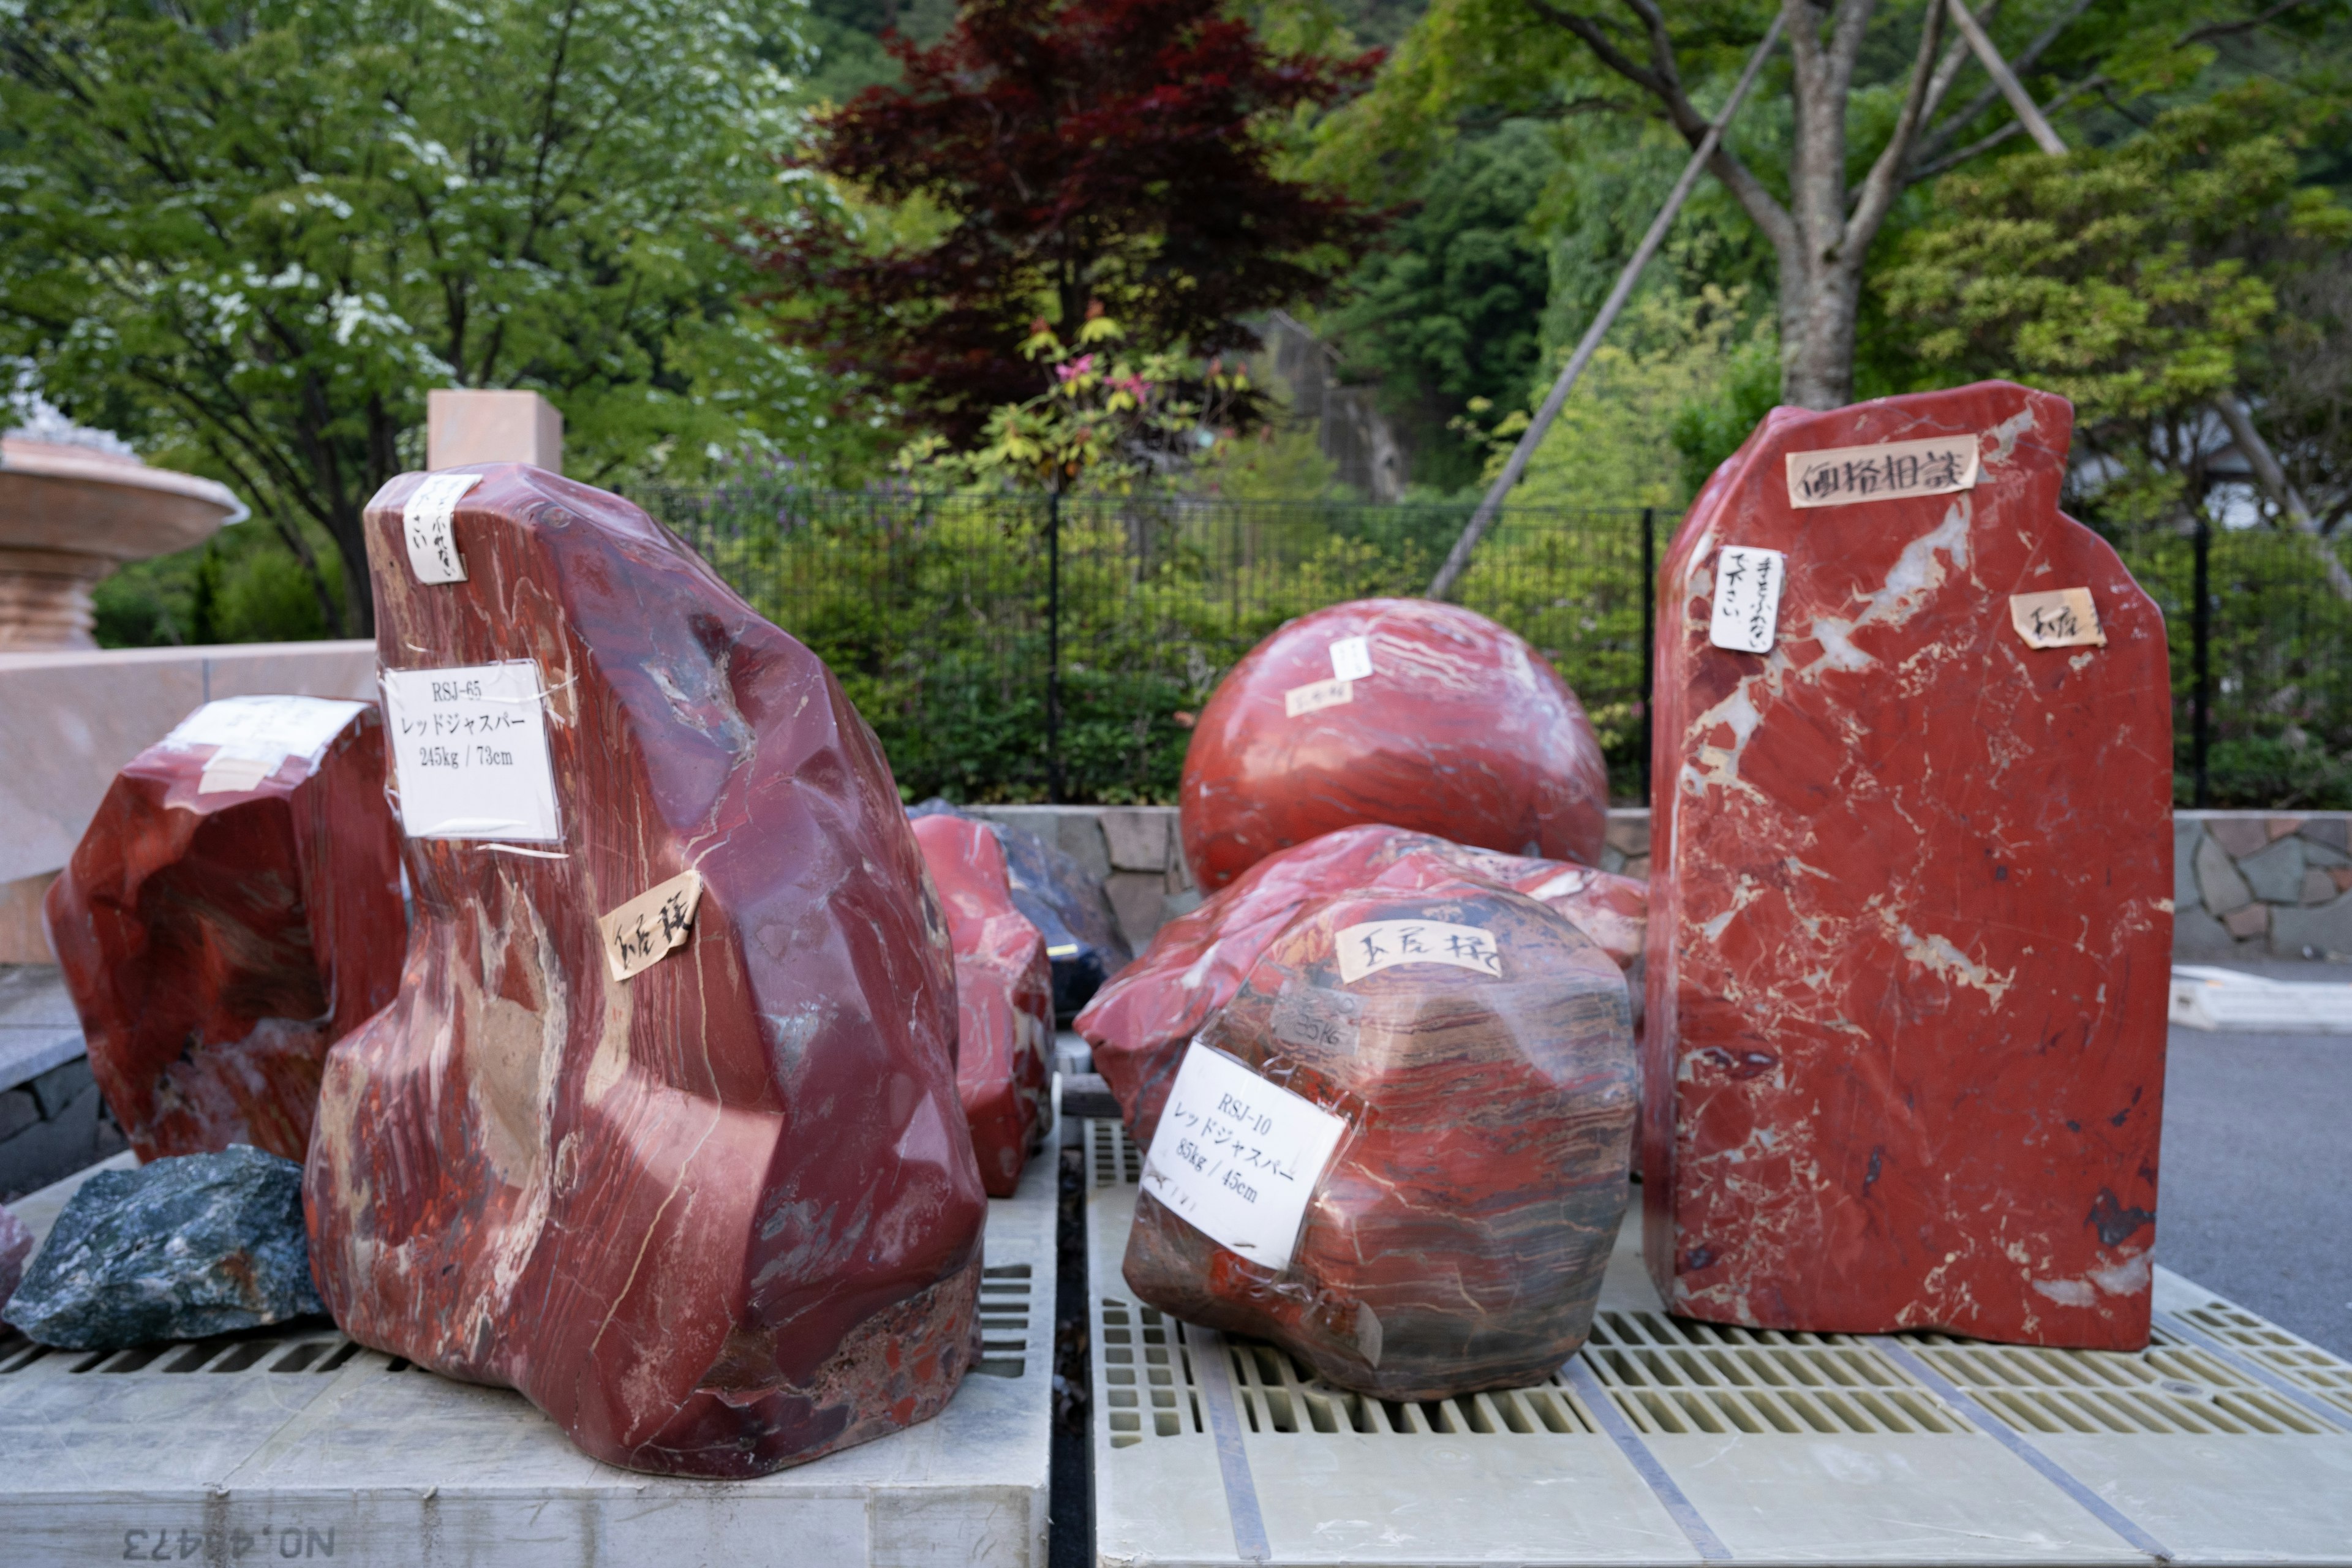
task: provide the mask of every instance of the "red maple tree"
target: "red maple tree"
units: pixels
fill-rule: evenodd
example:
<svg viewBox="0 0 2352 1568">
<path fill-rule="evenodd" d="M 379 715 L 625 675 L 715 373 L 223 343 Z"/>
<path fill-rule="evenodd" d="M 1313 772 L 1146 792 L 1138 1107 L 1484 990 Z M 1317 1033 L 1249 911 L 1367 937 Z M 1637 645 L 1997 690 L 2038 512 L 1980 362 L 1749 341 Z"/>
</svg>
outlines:
<svg viewBox="0 0 2352 1568">
<path fill-rule="evenodd" d="M 1035 395 L 1046 371 L 1020 353 L 1034 321 L 1055 313 L 1066 326 L 1100 300 L 1138 345 L 1214 355 L 1257 346 L 1241 317 L 1272 307 L 1314 300 L 1373 238 L 1380 215 L 1276 174 L 1268 122 L 1304 106 L 1329 106 L 1368 81 L 1379 54 L 1344 60 L 1270 52 L 1246 22 L 1221 13 L 1214 0 L 970 0 L 946 37 L 926 49 L 893 33 L 885 41 L 904 69 L 901 83 L 873 87 L 817 120 L 813 147 L 796 162 L 834 177 L 871 203 L 895 205 L 925 198 L 950 226 L 935 242 L 876 252 L 843 221 L 815 217 L 761 228 L 762 263 L 778 277 L 782 330 L 854 381 L 897 387 L 926 420 L 954 438 L 970 438 L 992 408 Z"/>
</svg>

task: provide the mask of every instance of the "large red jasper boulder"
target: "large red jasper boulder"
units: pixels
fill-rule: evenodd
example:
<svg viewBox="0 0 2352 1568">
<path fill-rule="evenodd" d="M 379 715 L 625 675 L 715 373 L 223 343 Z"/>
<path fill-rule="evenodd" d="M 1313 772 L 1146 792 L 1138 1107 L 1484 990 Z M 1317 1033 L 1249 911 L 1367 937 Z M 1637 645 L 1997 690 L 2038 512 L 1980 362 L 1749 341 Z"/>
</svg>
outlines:
<svg viewBox="0 0 2352 1568">
<path fill-rule="evenodd" d="M 925 896 L 921 858 L 878 745 L 819 659 L 755 613 L 635 506 L 538 469 L 510 465 L 392 480 L 365 512 L 388 720 L 416 916 L 397 1000 L 330 1053 L 305 1181 L 314 1271 L 328 1309 L 353 1339 L 458 1378 L 517 1388 L 597 1459 L 647 1471 L 701 1477 L 751 1477 L 895 1431 L 936 1414 L 971 1363 L 985 1202 L 955 1087 L 955 993 L 948 931 Z"/>
<path fill-rule="evenodd" d="M 1622 975 L 1613 962 L 1552 909 L 1416 851 L 1359 889 L 1309 899 L 1259 952 L 1236 993 L 1202 1025 L 1150 1142 L 1123 1275 L 1140 1299 L 1185 1321 L 1283 1344 L 1329 1383 L 1386 1399 L 1425 1400 L 1541 1381 L 1582 1345 L 1628 1194 L 1637 1076 Z M 1303 1123 L 1335 1123 L 1318 1144 Z"/>
<path fill-rule="evenodd" d="M 1339 828 L 1366 824 L 1393 825 L 1519 856 L 1598 864 L 1606 826 L 1607 775 L 1600 747 L 1580 704 L 1549 663 L 1514 633 L 1471 611 L 1433 600 L 1374 599 L 1333 605 L 1288 623 L 1255 647 L 1223 680 L 1195 724 L 1180 784 L 1183 851 L 1198 886 L 1213 892 L 1268 855 Z"/>
<path fill-rule="evenodd" d="M 992 1197 L 1014 1195 L 1024 1166 L 1045 1135 L 1051 1115 L 1050 1070 L 1055 1005 L 1045 936 L 1013 903 L 1007 860 L 999 839 L 986 824 L 947 812 L 914 818 L 914 833 L 942 906 L 952 942 L 959 1016 L 958 1088 L 984 1187 Z"/>
<path fill-rule="evenodd" d="M 1233 999 L 1267 947 L 1313 900 L 1381 881 L 1383 886 L 1411 886 L 1414 878 L 1469 879 L 1530 897 L 1563 918 L 1622 971 L 1641 962 L 1646 921 L 1647 889 L 1636 880 L 1585 867 L 1484 850 L 1405 829 L 1374 826 L 1342 829 L 1265 858 L 1193 910 L 1160 927 L 1147 952 L 1105 987 L 1075 1022 L 1132 1133 L 1148 1144 L 1188 1042 L 1215 1013 Z"/>
<path fill-rule="evenodd" d="M 1674 542 L 1664 569 L 1658 640 L 1644 1115 L 1646 1258 L 1670 1310 L 1706 1320 L 1808 1332 L 1927 1329 L 2039 1345 L 2130 1350 L 2148 1337 L 2171 920 L 2171 721 L 2162 617 L 2105 542 L 2059 511 L 2072 409 L 2058 396 L 1993 383 L 1818 413 L 1778 409 L 1707 484 Z M 1771 630 L 1768 652 L 1715 645 L 1715 614 L 1727 606 L 1732 643 Z M 1770 560 L 1784 557 L 1777 613 L 1761 611 Z"/>
<path fill-rule="evenodd" d="M 118 773 L 44 907 L 50 938 L 83 1028 L 92 1076 L 141 1160 L 225 1151 L 243 1143 L 299 1163 L 308 1147 L 328 1047 L 390 1002 L 397 990 L 405 936 L 396 825 L 383 794 L 385 754 L 383 723 L 373 705 L 301 697 L 244 697 L 207 704 Z"/>
</svg>

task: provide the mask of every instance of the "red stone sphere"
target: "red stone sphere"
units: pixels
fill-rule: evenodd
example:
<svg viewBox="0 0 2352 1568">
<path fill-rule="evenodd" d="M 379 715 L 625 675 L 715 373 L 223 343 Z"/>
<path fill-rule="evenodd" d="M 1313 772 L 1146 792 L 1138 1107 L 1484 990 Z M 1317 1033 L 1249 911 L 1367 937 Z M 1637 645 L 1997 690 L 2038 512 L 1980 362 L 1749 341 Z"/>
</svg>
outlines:
<svg viewBox="0 0 2352 1568">
<path fill-rule="evenodd" d="M 1180 793 L 1183 850 L 1198 886 L 1213 892 L 1268 854 L 1342 827 L 1381 823 L 1514 854 L 1598 865 L 1605 833 L 1608 778 L 1599 744 L 1582 707 L 1565 681 L 1524 639 L 1487 618 L 1453 605 L 1420 599 L 1370 599 L 1334 605 L 1289 622 L 1255 647 L 1223 679 L 1198 721 L 1187 753 Z M 1372 673 L 1349 680 L 1350 649 L 1332 646 L 1362 637 Z"/>
</svg>

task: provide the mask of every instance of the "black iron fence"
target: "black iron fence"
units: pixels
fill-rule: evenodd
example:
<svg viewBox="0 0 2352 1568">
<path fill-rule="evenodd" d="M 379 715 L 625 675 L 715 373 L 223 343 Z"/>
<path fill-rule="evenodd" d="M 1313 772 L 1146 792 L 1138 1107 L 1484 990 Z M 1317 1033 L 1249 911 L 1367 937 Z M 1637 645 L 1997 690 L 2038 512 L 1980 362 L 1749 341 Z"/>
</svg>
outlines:
<svg viewBox="0 0 2352 1568">
<path fill-rule="evenodd" d="M 748 487 L 637 491 L 632 497 L 693 545 L 755 606 L 824 656 L 880 736 L 904 788 L 966 799 L 1172 800 L 1191 721 L 1230 665 L 1283 620 L 1342 599 L 1422 592 L 1470 508 L 1182 500 L 821 493 Z M 2270 533 L 2228 532 L 2203 546 L 2209 615 L 2195 616 L 2198 541 L 2167 535 L 2125 542 L 2126 558 L 2166 609 L 2172 637 L 2183 804 L 2200 793 L 2214 805 L 2352 805 L 2352 607 L 2329 590 L 2312 541 Z M 1522 634 L 1559 668 L 1592 715 L 1620 799 L 1645 798 L 1652 598 L 1643 591 L 1676 518 L 1640 510 L 1507 509 L 1484 541 L 1456 597 Z"/>
</svg>

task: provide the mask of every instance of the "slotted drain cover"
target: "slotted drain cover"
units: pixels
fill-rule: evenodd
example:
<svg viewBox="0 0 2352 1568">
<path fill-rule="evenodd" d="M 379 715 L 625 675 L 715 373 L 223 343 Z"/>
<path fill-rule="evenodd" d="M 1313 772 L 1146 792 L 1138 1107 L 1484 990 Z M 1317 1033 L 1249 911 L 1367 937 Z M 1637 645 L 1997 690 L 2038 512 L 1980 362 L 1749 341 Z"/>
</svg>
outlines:
<svg viewBox="0 0 2352 1568">
<path fill-rule="evenodd" d="M 1533 1564 L 1707 1563 L 2102 1565 L 2289 1563 L 2352 1567 L 2352 1366 L 2203 1291 L 2189 1300 L 2160 1269 L 2157 1337 L 2137 1354 L 2039 1351 L 1921 1333 L 1863 1336 L 1772 1332 L 1677 1319 L 1658 1309 L 1631 1241 L 1621 1241 L 1587 1345 L 1561 1373 L 1535 1387 L 1404 1405 L 1331 1388 L 1278 1346 L 1192 1329 L 1121 1294 L 1120 1265 L 1135 1202 L 1133 1144 L 1110 1122 L 1086 1129 L 1097 1409 L 1094 1479 L 1097 1551 L 1104 1560 L 1245 1565 L 1508 1562 Z"/>
<path fill-rule="evenodd" d="M 2297 1435 L 2340 1434 L 2352 1429 L 2352 1421 L 2332 1425 L 2229 1366 L 2222 1359 L 2168 1334 L 2159 1325 L 2147 1350 L 2136 1352 L 2073 1352 L 1985 1343 L 1927 1334 L 1904 1336 L 1922 1360 L 2021 1431 L 2050 1434 Z"/>
</svg>

